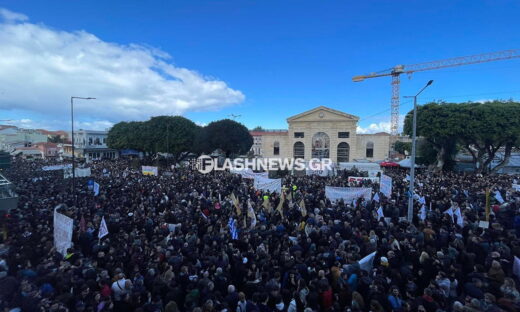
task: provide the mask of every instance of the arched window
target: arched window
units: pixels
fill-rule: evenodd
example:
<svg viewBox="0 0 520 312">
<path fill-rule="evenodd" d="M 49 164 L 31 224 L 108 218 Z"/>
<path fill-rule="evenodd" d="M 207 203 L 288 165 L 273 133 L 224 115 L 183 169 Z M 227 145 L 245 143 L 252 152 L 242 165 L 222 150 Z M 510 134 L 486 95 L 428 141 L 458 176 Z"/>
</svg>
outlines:
<svg viewBox="0 0 520 312">
<path fill-rule="evenodd" d="M 337 147 L 337 161 L 338 163 L 343 162 L 349 162 L 349 154 L 350 148 L 348 143 L 344 142 L 340 143 L 339 143 Z"/>
<path fill-rule="evenodd" d="M 367 142 L 366 147 L 366 158 L 373 158 L 374 156 L 374 143 L 372 142 Z"/>
<path fill-rule="evenodd" d="M 304 143 L 300 142 L 295 142 L 293 148 L 293 154 L 295 159 L 302 158 L 300 159 L 304 159 L 305 153 L 305 148 Z"/>
<path fill-rule="evenodd" d="M 280 153 L 280 145 L 278 141 L 275 141 L 273 145 L 273 155 L 279 155 Z"/>
<path fill-rule="evenodd" d="M 325 158 L 329 158 L 329 154 L 330 142 L 329 136 L 326 133 L 322 132 L 318 132 L 313 136 L 312 141 L 312 158 L 322 159 Z"/>
</svg>

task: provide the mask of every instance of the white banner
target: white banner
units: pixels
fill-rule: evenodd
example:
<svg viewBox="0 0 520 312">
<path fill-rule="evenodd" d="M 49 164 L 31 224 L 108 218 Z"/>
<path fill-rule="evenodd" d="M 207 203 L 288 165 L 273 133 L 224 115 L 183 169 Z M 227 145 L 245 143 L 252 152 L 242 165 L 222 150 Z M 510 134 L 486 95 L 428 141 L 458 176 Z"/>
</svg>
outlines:
<svg viewBox="0 0 520 312">
<path fill-rule="evenodd" d="M 256 177 L 262 177 L 267 178 L 268 176 L 268 172 L 263 172 L 257 173 L 253 172 L 253 170 L 249 168 L 244 168 L 246 169 L 231 169 L 230 172 L 232 173 L 241 175 L 243 179 L 253 179 Z"/>
<path fill-rule="evenodd" d="M 372 196 L 372 188 L 350 187 L 338 187 L 326 186 L 325 191 L 326 197 L 333 202 L 341 199 L 350 204 L 354 200 L 362 197 L 368 200 L 370 200 Z"/>
<path fill-rule="evenodd" d="M 263 177 L 257 176 L 255 176 L 254 181 L 254 188 L 258 190 L 281 193 L 281 179 L 271 179 Z"/>
<path fill-rule="evenodd" d="M 91 169 L 89 168 L 75 168 L 75 176 L 76 178 L 83 177 L 89 177 L 91 174 Z M 72 178 L 72 169 L 71 167 L 69 168 L 64 168 L 64 178 Z"/>
<path fill-rule="evenodd" d="M 330 170 L 332 162 L 328 162 L 328 161 L 323 160 L 321 161 L 315 161 L 311 162 L 309 161 L 306 165 L 306 175 L 307 175 L 328 176 L 332 174 L 332 171 Z"/>
<path fill-rule="evenodd" d="M 66 255 L 67 251 L 72 245 L 73 223 L 73 219 L 66 216 L 57 212 L 57 208 L 55 208 L 54 213 L 54 245 L 57 251 L 64 256 Z"/>
<path fill-rule="evenodd" d="M 307 168 L 306 171 L 306 175 L 315 175 L 324 177 L 329 175 L 329 171 L 328 168 L 324 167 L 325 168 L 315 170 L 313 169 Z"/>
<path fill-rule="evenodd" d="M 375 177 L 348 177 L 348 182 L 361 182 L 370 180 L 370 181 L 378 183 L 379 178 Z"/>
<path fill-rule="evenodd" d="M 158 167 L 152 166 L 142 166 L 142 174 L 145 175 L 151 175 L 158 176 Z"/>
<path fill-rule="evenodd" d="M 61 170 L 67 168 L 72 168 L 72 164 L 62 164 L 58 165 L 46 166 L 42 167 L 42 170 L 45 171 Z"/>
<path fill-rule="evenodd" d="M 392 189 L 392 178 L 383 174 L 381 175 L 380 184 L 380 190 L 385 196 L 389 198 L 391 197 Z"/>
</svg>

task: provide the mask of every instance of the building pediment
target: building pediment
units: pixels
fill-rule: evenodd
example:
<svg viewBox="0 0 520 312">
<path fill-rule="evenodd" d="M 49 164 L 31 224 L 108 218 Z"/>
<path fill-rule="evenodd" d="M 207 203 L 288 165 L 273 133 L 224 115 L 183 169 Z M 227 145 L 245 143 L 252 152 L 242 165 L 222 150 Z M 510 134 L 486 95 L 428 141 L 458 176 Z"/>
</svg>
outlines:
<svg viewBox="0 0 520 312">
<path fill-rule="evenodd" d="M 302 122 L 315 121 L 352 121 L 357 122 L 359 119 L 359 117 L 352 115 L 336 110 L 324 106 L 320 106 L 313 109 L 293 116 L 288 118 L 287 121 L 289 123 L 293 122 L 297 122 L 304 121 Z"/>
</svg>

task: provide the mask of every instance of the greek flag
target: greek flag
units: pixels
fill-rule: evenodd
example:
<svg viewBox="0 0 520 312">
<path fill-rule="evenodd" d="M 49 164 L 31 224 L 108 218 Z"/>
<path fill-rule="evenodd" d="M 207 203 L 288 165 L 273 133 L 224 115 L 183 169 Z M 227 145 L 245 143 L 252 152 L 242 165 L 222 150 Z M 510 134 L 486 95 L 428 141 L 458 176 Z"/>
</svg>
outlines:
<svg viewBox="0 0 520 312">
<path fill-rule="evenodd" d="M 228 224 L 229 230 L 230 228 L 230 233 L 231 237 L 233 240 L 237 240 L 238 238 L 238 230 L 236 226 L 236 220 L 232 218 L 230 218 Z"/>
<path fill-rule="evenodd" d="M 505 203 L 504 202 L 504 200 L 500 192 L 499 191 L 495 191 L 495 197 L 497 201 L 501 204 Z"/>
<path fill-rule="evenodd" d="M 100 187 L 100 185 L 98 183 L 94 182 L 93 187 L 94 195 L 97 196 L 99 195 Z"/>
</svg>

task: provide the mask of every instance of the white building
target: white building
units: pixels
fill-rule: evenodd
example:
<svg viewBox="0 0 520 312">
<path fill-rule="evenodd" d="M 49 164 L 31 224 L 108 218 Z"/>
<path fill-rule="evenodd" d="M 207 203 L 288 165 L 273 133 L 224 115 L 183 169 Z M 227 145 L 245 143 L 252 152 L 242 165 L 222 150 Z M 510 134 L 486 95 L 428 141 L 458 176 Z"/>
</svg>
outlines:
<svg viewBox="0 0 520 312">
<path fill-rule="evenodd" d="M 110 149 L 107 145 L 108 131 L 80 130 L 74 132 L 74 139 L 75 157 L 84 158 L 88 162 L 92 160 L 111 159 L 118 158 L 118 151 L 114 149 Z M 65 144 L 64 149 L 63 156 L 67 157 L 71 157 L 72 153 L 72 146 L 69 144 Z"/>
<path fill-rule="evenodd" d="M 307 160 L 314 158 L 328 158 L 337 163 L 346 163 L 354 161 L 377 162 L 388 158 L 390 146 L 390 134 L 382 132 L 373 134 L 357 134 L 358 117 L 339 111 L 322 106 L 316 108 L 288 118 L 288 130 L 262 131 L 250 131 L 254 141 L 252 150 L 256 156 L 271 158 L 301 158 Z"/>
</svg>

